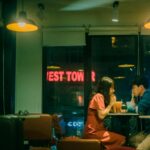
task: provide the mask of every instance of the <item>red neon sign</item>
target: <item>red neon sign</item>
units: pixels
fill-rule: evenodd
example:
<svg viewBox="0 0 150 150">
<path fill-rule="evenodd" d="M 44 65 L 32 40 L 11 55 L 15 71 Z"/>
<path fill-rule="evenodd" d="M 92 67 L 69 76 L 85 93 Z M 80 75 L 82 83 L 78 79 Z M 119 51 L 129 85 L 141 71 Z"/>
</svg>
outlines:
<svg viewBox="0 0 150 150">
<path fill-rule="evenodd" d="M 47 71 L 47 81 L 52 82 L 61 82 L 65 81 L 70 82 L 84 82 L 84 72 L 82 71 Z M 95 82 L 95 73 L 93 70 L 91 73 L 91 78 L 92 82 Z"/>
</svg>

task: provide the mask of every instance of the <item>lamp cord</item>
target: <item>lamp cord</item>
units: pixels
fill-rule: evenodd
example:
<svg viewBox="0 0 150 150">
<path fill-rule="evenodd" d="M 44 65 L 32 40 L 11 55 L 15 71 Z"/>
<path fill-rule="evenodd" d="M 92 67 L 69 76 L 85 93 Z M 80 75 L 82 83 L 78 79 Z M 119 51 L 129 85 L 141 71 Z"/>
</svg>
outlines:
<svg viewBox="0 0 150 150">
<path fill-rule="evenodd" d="M 24 2 L 25 1 L 21 0 L 21 11 L 24 11 Z"/>
</svg>

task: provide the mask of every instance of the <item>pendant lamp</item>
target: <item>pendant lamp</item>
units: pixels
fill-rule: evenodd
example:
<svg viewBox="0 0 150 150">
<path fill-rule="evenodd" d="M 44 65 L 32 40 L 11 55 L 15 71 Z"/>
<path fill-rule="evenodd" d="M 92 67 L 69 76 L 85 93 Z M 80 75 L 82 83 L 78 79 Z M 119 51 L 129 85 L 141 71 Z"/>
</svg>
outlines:
<svg viewBox="0 0 150 150">
<path fill-rule="evenodd" d="M 146 29 L 150 29 L 150 18 L 144 25 L 145 30 Z"/>
<path fill-rule="evenodd" d="M 112 22 L 119 22 L 119 12 L 118 8 L 119 4 L 119 1 L 114 1 L 112 7 L 113 7 L 112 18 Z"/>
<path fill-rule="evenodd" d="M 26 13 L 23 9 L 23 1 L 22 4 L 22 9 L 19 13 L 19 17 L 12 21 L 8 24 L 7 23 L 6 28 L 12 31 L 19 32 L 29 32 L 38 30 L 38 26 L 31 20 L 27 18 L 27 14 Z"/>
</svg>

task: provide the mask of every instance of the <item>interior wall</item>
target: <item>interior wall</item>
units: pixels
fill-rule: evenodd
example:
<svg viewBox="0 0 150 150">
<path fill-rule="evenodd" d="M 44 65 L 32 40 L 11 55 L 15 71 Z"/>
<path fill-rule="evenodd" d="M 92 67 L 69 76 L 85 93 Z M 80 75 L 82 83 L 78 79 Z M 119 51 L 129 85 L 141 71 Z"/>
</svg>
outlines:
<svg viewBox="0 0 150 150">
<path fill-rule="evenodd" d="M 80 46 L 85 45 L 85 28 L 80 28 L 82 27 L 76 28 L 77 27 L 71 28 L 67 27 L 64 27 L 60 28 L 47 28 L 43 29 L 43 45 L 46 46 Z"/>
<path fill-rule="evenodd" d="M 20 110 L 24 111 L 25 110 L 29 111 L 30 112 L 41 112 L 42 110 L 42 61 L 42 44 L 41 33 L 42 32 L 38 31 L 37 32 L 25 33 L 17 33 L 16 40 L 16 82 L 15 99 L 16 97 L 15 106 L 15 112 L 17 112 Z"/>
</svg>

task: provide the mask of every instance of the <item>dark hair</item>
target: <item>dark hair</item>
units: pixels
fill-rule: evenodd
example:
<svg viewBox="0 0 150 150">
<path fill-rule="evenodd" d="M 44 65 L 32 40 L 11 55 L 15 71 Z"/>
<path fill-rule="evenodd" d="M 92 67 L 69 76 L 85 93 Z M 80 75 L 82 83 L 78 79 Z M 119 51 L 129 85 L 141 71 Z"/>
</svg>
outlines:
<svg viewBox="0 0 150 150">
<path fill-rule="evenodd" d="M 105 76 L 101 78 L 98 83 L 97 87 L 97 91 L 95 92 L 103 94 L 104 96 L 105 101 L 104 101 L 106 106 L 110 103 L 110 99 L 109 92 L 110 88 L 114 83 L 114 81 L 109 77 Z"/>
<path fill-rule="evenodd" d="M 132 87 L 134 85 L 141 86 L 139 85 L 143 85 L 146 90 L 149 86 L 149 82 L 147 77 L 143 76 L 136 76 L 132 83 Z"/>
</svg>

